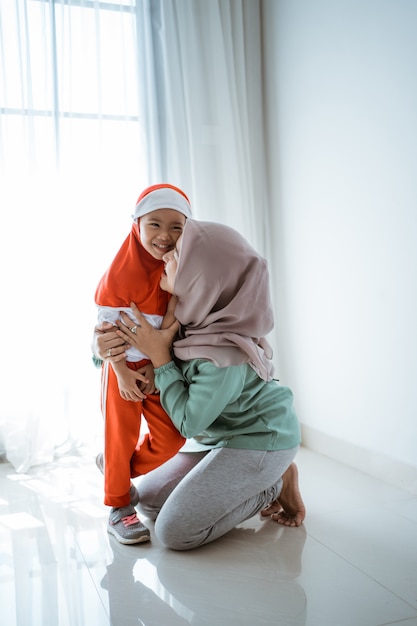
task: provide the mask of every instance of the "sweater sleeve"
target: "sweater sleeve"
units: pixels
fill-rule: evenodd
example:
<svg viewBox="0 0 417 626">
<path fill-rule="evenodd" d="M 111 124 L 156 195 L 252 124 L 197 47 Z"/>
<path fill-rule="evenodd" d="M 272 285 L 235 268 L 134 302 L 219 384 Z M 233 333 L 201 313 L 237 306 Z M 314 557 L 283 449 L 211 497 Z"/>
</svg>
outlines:
<svg viewBox="0 0 417 626">
<path fill-rule="evenodd" d="M 186 381 L 180 369 L 179 369 L 173 361 L 155 369 L 155 381 L 160 393 L 161 404 L 170 417 L 176 427 L 184 437 L 190 438 L 200 434 L 210 426 L 221 414 L 225 407 L 239 398 L 241 394 L 244 380 L 241 368 L 235 367 L 220 368 L 208 361 L 199 361 L 198 366 L 194 368 L 190 380 Z"/>
</svg>

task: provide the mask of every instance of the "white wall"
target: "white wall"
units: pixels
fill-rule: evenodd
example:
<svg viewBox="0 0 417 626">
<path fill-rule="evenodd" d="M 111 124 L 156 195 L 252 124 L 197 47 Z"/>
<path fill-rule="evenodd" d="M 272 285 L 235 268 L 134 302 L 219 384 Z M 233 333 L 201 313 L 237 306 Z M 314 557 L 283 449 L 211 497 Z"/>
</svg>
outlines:
<svg viewBox="0 0 417 626">
<path fill-rule="evenodd" d="M 271 215 L 275 236 L 275 279 L 279 368 L 281 379 L 293 388 L 306 444 L 390 480 L 389 473 L 399 473 L 394 481 L 417 492 L 417 39 L 417 1 L 411 0 L 264 0 L 263 7 Z"/>
</svg>

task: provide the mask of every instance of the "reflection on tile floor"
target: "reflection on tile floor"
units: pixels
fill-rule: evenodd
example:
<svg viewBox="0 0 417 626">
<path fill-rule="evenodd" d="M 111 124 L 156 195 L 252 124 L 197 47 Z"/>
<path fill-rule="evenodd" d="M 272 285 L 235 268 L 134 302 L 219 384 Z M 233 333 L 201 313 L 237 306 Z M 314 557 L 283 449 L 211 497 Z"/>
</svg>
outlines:
<svg viewBox="0 0 417 626">
<path fill-rule="evenodd" d="M 50 465 L 34 468 L 27 474 L 16 474 L 8 463 L 0 463 L 0 621 L 3 626 L 250 626 L 380 626 L 384 625 L 417 626 L 417 497 L 378 481 L 305 449 L 301 449 L 297 457 L 301 486 L 307 509 L 307 519 L 300 529 L 283 528 L 269 520 L 252 518 L 215 543 L 191 552 L 179 553 L 163 549 L 154 538 L 151 543 L 128 546 L 121 545 L 106 533 L 107 510 L 102 503 L 102 477 L 95 466 L 93 454 L 65 457 Z"/>
</svg>

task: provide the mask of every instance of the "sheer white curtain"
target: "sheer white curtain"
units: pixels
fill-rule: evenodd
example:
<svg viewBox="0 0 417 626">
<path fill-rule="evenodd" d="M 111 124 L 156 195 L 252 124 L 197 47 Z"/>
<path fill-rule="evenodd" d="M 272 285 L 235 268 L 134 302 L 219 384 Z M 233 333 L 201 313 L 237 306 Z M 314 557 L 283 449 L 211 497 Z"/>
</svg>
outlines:
<svg viewBox="0 0 417 626">
<path fill-rule="evenodd" d="M 181 186 L 190 194 L 196 217 L 226 222 L 241 231 L 262 252 L 267 252 L 265 213 L 260 0 L 0 0 L 0 163 L 1 345 L 0 451 L 20 472 L 83 444 L 101 445 L 102 424 L 99 406 L 99 372 L 91 363 L 90 341 L 96 314 L 93 299 L 95 286 L 130 228 L 134 202 L 144 185 L 165 180 Z"/>
<path fill-rule="evenodd" d="M 261 253 L 268 254 L 265 185 L 266 175 L 263 120 L 263 93 L 261 19 L 261 0 L 144 0 L 141 6 L 138 34 L 141 62 L 142 105 L 150 138 L 148 157 L 152 175 L 175 181 L 190 193 L 197 218 L 226 222 L 241 231 Z"/>
<path fill-rule="evenodd" d="M 143 143 L 143 127 L 139 116 L 136 41 L 136 12 L 134 1 L 92 2 L 85 0 L 0 0 L 1 76 L 0 80 L 1 146 L 0 159 L 1 344 L 0 449 L 20 472 L 86 442 L 94 442 L 101 438 L 99 371 L 92 366 L 90 344 L 96 314 L 93 297 L 96 284 L 130 228 L 132 212 L 136 198 L 148 179 Z"/>
</svg>

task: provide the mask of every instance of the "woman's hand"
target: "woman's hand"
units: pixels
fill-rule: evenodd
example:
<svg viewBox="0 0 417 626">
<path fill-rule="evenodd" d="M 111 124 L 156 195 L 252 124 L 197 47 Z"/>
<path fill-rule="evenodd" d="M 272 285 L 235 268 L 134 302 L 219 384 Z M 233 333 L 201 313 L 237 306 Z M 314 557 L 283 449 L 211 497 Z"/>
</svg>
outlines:
<svg viewBox="0 0 417 626">
<path fill-rule="evenodd" d="M 155 368 L 159 367 L 171 361 L 171 356 L 170 349 L 175 336 L 179 327 L 178 321 L 174 321 L 167 329 L 162 330 L 158 330 L 149 324 L 134 303 L 130 303 L 135 318 L 139 320 L 139 324 L 133 324 L 131 319 L 124 313 L 120 313 L 124 324 L 118 324 L 119 328 L 117 335 L 124 341 L 130 345 L 135 347 L 142 353 L 147 355 L 152 362 Z"/>
<path fill-rule="evenodd" d="M 100 359 L 110 361 L 114 363 L 124 360 L 126 356 L 126 344 L 123 340 L 117 333 L 117 328 L 112 324 L 108 322 L 104 322 L 94 327 L 94 334 L 92 344 L 92 352 L 100 358 Z"/>
</svg>

